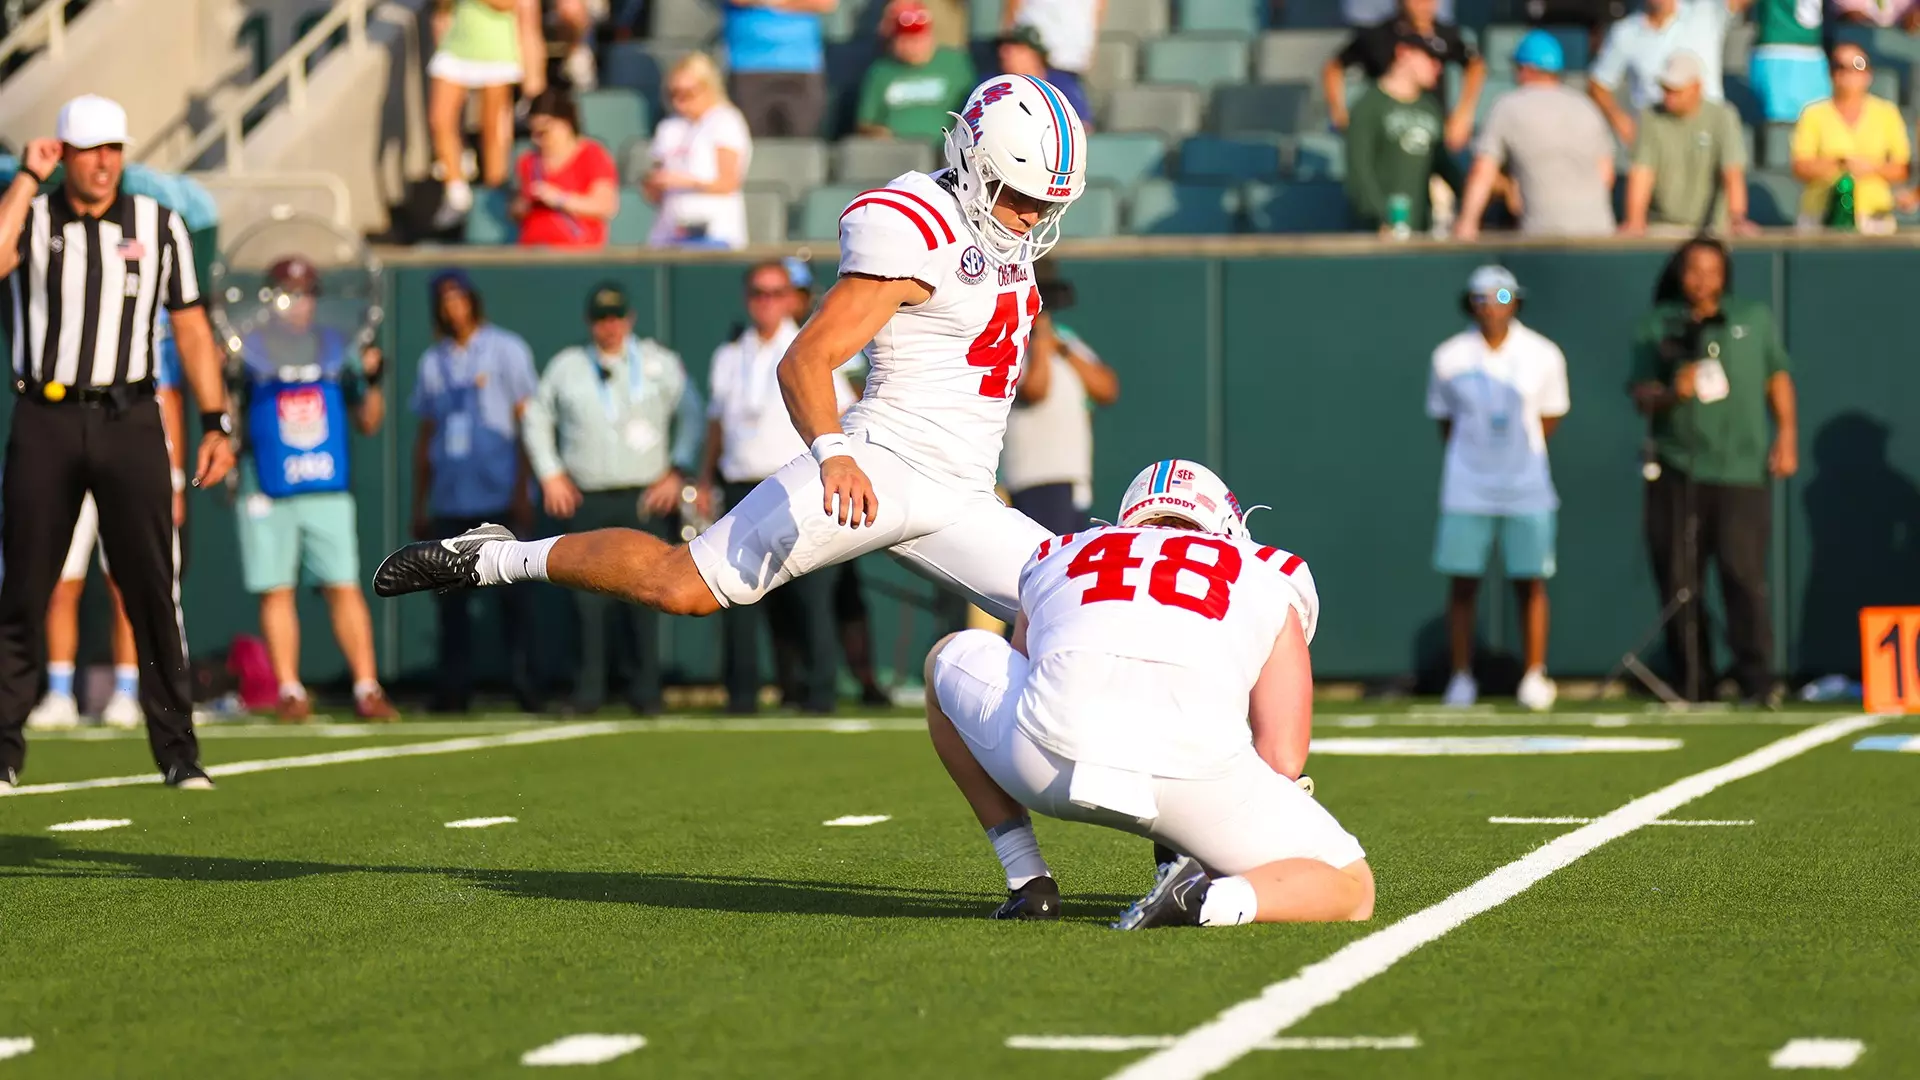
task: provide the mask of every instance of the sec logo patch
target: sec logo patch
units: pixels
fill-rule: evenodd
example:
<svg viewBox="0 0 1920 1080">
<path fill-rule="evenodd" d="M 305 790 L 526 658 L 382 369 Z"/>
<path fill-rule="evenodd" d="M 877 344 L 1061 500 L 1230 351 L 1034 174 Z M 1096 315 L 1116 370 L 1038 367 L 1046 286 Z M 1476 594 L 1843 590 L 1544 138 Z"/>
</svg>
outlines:
<svg viewBox="0 0 1920 1080">
<path fill-rule="evenodd" d="M 987 268 L 985 257 L 977 247 L 969 246 L 962 254 L 957 272 L 959 279 L 968 284 L 978 284 L 984 279 Z"/>
</svg>

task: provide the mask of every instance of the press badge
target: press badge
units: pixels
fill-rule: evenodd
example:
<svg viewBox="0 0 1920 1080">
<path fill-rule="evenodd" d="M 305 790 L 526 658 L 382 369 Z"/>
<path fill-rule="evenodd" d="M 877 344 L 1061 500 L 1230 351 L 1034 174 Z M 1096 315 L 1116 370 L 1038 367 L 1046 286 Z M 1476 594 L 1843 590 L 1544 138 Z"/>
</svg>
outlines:
<svg viewBox="0 0 1920 1080">
<path fill-rule="evenodd" d="M 1730 394 L 1730 386 L 1725 369 L 1718 358 L 1712 356 L 1694 363 L 1696 399 L 1702 404 L 1711 404 L 1725 399 Z"/>
<path fill-rule="evenodd" d="M 624 440 L 631 451 L 642 452 L 652 449 L 660 440 L 659 430 L 645 418 L 634 417 L 628 420 L 624 429 Z"/>
<path fill-rule="evenodd" d="M 456 460 L 466 459 L 471 454 L 473 441 L 472 416 L 464 412 L 457 412 L 448 416 L 446 421 L 444 446 L 447 457 Z"/>
</svg>

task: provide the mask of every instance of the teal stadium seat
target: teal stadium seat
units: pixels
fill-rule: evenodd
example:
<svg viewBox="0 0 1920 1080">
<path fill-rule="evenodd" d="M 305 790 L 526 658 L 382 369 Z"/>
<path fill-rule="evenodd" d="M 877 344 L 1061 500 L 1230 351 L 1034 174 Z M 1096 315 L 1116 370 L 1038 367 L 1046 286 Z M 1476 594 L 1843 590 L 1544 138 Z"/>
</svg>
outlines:
<svg viewBox="0 0 1920 1080">
<path fill-rule="evenodd" d="M 1104 184 L 1091 184 L 1067 210 L 1062 221 L 1062 238 L 1074 239 L 1110 237 L 1119 234 L 1121 197 L 1116 189 Z"/>
<path fill-rule="evenodd" d="M 1351 35 L 1348 30 L 1308 30 L 1291 29 L 1265 32 L 1256 41 L 1254 68 L 1256 76 L 1261 82 L 1302 82 L 1316 85 L 1325 62 L 1341 50 Z"/>
<path fill-rule="evenodd" d="M 1288 83 L 1252 83 L 1218 86 L 1213 92 L 1211 129 L 1217 133 L 1227 135 L 1254 132 L 1291 133 L 1308 129 L 1308 117 L 1319 115 L 1313 87 L 1303 82 Z"/>
<path fill-rule="evenodd" d="M 1345 160 L 1346 145 L 1344 137 L 1330 132 L 1310 132 L 1294 137 L 1291 164 L 1291 178 L 1297 181 L 1344 181 L 1346 175 Z"/>
<path fill-rule="evenodd" d="M 914 140 L 865 138 L 855 137 L 839 141 L 830 151 L 833 178 L 838 182 L 882 185 L 909 171 L 931 171 L 936 157 L 931 143 Z"/>
<path fill-rule="evenodd" d="M 792 240 L 835 241 L 839 234 L 839 218 L 856 196 L 866 189 L 865 185 L 830 184 L 815 188 L 805 194 L 799 205 L 798 217 L 790 231 Z"/>
<path fill-rule="evenodd" d="M 1512 55 L 1520 40 L 1536 27 L 1516 25 L 1488 26 L 1483 33 L 1481 50 L 1491 74 L 1509 75 L 1513 73 Z M 1584 27 L 1562 26 L 1539 27 L 1552 34 L 1562 47 L 1568 72 L 1585 71 L 1589 65 L 1589 34 Z"/>
<path fill-rule="evenodd" d="M 1222 84 L 1244 83 L 1248 79 L 1250 50 L 1246 39 L 1235 36 L 1178 35 L 1145 44 L 1143 74 L 1147 82 L 1162 84 L 1183 84 L 1207 88 Z"/>
<path fill-rule="evenodd" d="M 1765 168 L 1785 171 L 1791 169 L 1791 148 L 1794 125 L 1790 123 L 1772 123 L 1764 126 L 1760 131 L 1761 154 L 1760 162 Z"/>
<path fill-rule="evenodd" d="M 1089 136 L 1087 160 L 1088 175 L 1091 182 L 1103 182 L 1128 187 L 1142 180 L 1161 176 L 1165 173 L 1166 142 L 1163 136 L 1155 133 L 1121 132 L 1097 132 Z"/>
<path fill-rule="evenodd" d="M 1283 137 L 1276 135 L 1246 134 L 1237 136 L 1196 135 L 1185 140 L 1181 147 L 1180 176 L 1183 181 L 1203 183 L 1231 183 L 1253 180 L 1276 181 L 1281 174 Z"/>
<path fill-rule="evenodd" d="M 1141 85 L 1121 88 L 1114 93 L 1104 128 L 1109 131 L 1154 132 L 1170 138 L 1182 137 L 1200 130 L 1204 108 L 1204 92 L 1197 87 L 1181 85 Z"/>
<path fill-rule="evenodd" d="M 509 192 L 501 188 L 475 188 L 473 192 L 474 202 L 464 222 L 464 241 L 473 245 L 498 245 L 515 243 L 517 239 L 517 226 L 508 213 Z"/>
<path fill-rule="evenodd" d="M 602 54 L 599 70 L 601 89 L 624 88 L 638 92 L 645 100 L 649 117 L 666 115 L 662 99 L 662 85 L 665 72 L 686 55 L 701 48 L 702 42 L 682 39 L 621 40 L 609 44 Z"/>
<path fill-rule="evenodd" d="M 1286 0 L 1281 9 L 1279 22 L 1282 27 L 1293 29 L 1330 29 L 1339 28 L 1342 34 L 1351 34 L 1351 30 L 1346 27 L 1346 19 L 1341 9 L 1340 0 Z"/>
<path fill-rule="evenodd" d="M 1097 116 L 1104 116 L 1115 90 L 1123 86 L 1133 85 L 1138 80 L 1140 43 L 1129 35 L 1107 33 L 1101 35 L 1092 66 L 1085 81 L 1085 88 Z"/>
<path fill-rule="evenodd" d="M 1106 32 L 1128 34 L 1141 41 L 1150 41 L 1166 36 L 1171 30 L 1168 0 L 1109 0 L 1102 29 Z M 986 35 L 992 37 L 996 30 Z"/>
<path fill-rule="evenodd" d="M 656 209 L 636 192 L 622 191 L 620 199 L 620 206 L 615 216 L 609 224 L 609 244 L 617 246 L 640 246 L 646 244 L 656 218 Z"/>
<path fill-rule="evenodd" d="M 754 141 L 746 178 L 750 185 L 782 189 L 788 203 L 798 202 L 809 189 L 826 182 L 829 172 L 829 154 L 826 144 L 815 138 L 765 138 Z"/>
<path fill-rule="evenodd" d="M 651 0 L 651 36 L 656 39 L 674 39 L 701 42 L 708 41 L 717 35 L 721 26 L 722 17 L 716 5 L 705 0 Z"/>
<path fill-rule="evenodd" d="M 785 242 L 787 238 L 787 228 L 788 202 L 781 191 L 747 190 L 744 195 L 749 241 L 754 244 L 776 244 Z"/>
<path fill-rule="evenodd" d="M 1261 185 L 1249 185 L 1244 194 L 1249 221 L 1254 231 L 1266 233 L 1332 233 L 1348 231 L 1351 227 L 1349 206 L 1342 186 L 1329 180 Z"/>
<path fill-rule="evenodd" d="M 1747 179 L 1750 220 L 1762 226 L 1790 226 L 1796 223 L 1803 191 L 1803 184 L 1789 172 L 1768 170 L 1748 170 Z"/>
<path fill-rule="evenodd" d="M 641 94 L 628 88 L 620 87 L 591 91 L 578 95 L 577 100 L 582 133 L 609 147 L 620 147 L 649 133 L 648 106 Z"/>
<path fill-rule="evenodd" d="M 1133 191 L 1127 215 L 1127 232 L 1139 235 L 1217 235 L 1236 232 L 1235 213 L 1238 201 L 1232 188 L 1219 185 L 1192 185 L 1157 179 L 1144 182 Z"/>
<path fill-rule="evenodd" d="M 1181 32 L 1227 32 L 1250 36 L 1256 34 L 1262 27 L 1261 9 L 1265 0 L 1178 0 L 1178 21 Z"/>
</svg>

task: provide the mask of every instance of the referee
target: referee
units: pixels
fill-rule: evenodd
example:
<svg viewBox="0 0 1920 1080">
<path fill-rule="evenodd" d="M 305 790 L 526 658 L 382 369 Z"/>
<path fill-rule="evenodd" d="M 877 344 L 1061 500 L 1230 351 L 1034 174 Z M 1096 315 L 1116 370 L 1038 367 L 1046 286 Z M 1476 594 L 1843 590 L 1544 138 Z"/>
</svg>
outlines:
<svg viewBox="0 0 1920 1080">
<path fill-rule="evenodd" d="M 16 401 L 4 468 L 0 546 L 6 570 L 0 589 L 0 792 L 15 786 L 26 753 L 22 729 L 38 690 L 47 606 L 84 496 L 91 490 L 98 506 L 100 537 L 124 600 L 141 665 L 140 696 L 152 751 L 168 785 L 187 790 L 212 787 L 198 760 L 179 596 L 179 543 L 172 516 L 173 481 L 155 393 L 155 319 L 162 304 L 169 311 L 185 377 L 200 405 L 203 432 L 193 484 L 204 487 L 220 481 L 234 466 L 225 388 L 197 281 L 187 228 L 181 218 L 151 198 L 119 190 L 128 125 L 121 105 L 90 94 L 69 101 L 57 116 L 57 139 L 36 139 L 26 146 L 19 173 L 0 199 L 0 274 L 12 283 L 8 320 Z M 64 186 L 55 194 L 37 194 L 55 167 L 65 164 Z"/>
</svg>

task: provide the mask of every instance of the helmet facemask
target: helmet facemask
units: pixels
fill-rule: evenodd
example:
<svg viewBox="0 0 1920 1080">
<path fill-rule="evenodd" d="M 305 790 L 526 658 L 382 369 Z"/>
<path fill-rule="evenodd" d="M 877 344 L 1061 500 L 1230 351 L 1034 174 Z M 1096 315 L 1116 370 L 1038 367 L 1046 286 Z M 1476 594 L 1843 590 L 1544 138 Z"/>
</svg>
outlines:
<svg viewBox="0 0 1920 1080">
<path fill-rule="evenodd" d="M 1003 190 L 1009 186 L 988 157 L 976 149 L 971 131 L 959 115 L 950 113 L 956 124 L 946 132 L 946 157 L 957 178 L 957 194 L 965 217 L 983 251 L 1000 264 L 1037 261 L 1058 242 L 1062 218 L 1069 202 L 1047 200 L 1039 219 L 1031 230 L 1022 235 L 1003 223 L 992 213 Z"/>
</svg>

